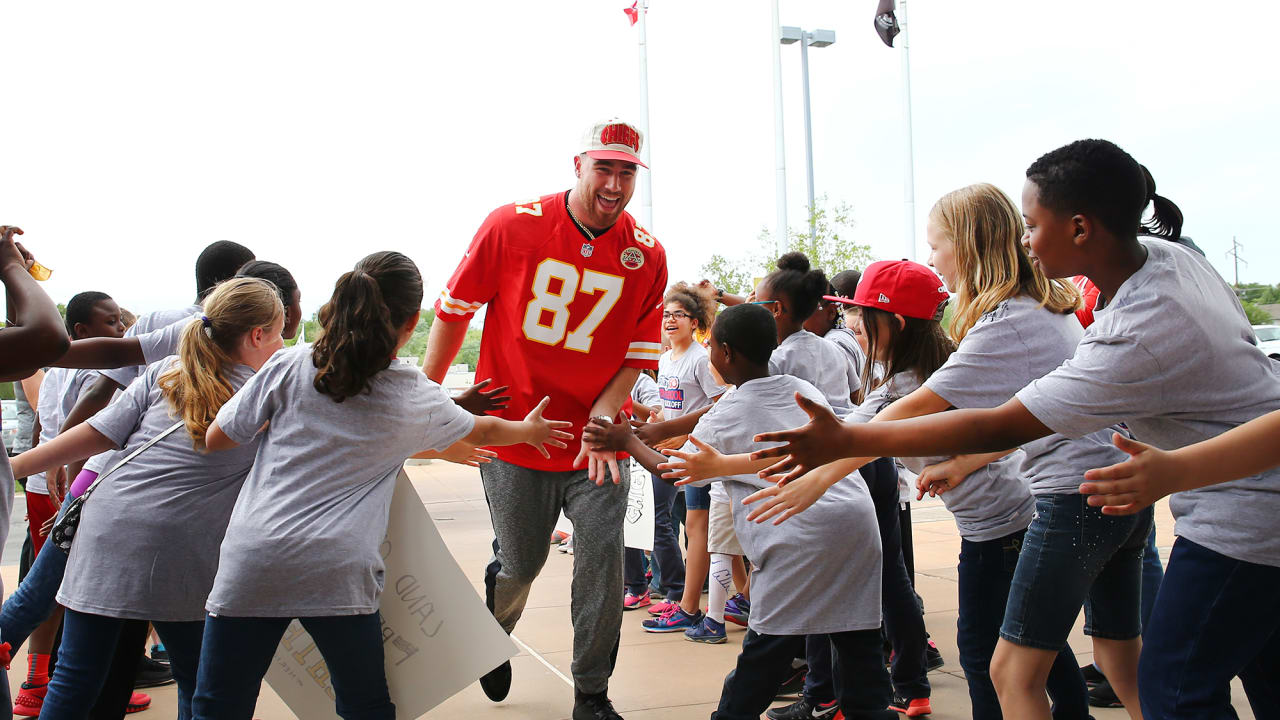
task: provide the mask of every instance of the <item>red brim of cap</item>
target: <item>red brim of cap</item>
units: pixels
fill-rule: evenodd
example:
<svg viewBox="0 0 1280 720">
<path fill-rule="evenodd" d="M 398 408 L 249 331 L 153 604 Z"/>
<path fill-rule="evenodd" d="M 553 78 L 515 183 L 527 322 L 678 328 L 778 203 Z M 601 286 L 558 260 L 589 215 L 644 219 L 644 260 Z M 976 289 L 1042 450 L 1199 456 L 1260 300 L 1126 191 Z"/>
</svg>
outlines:
<svg viewBox="0 0 1280 720">
<path fill-rule="evenodd" d="M 604 150 L 594 150 L 585 152 L 587 156 L 597 160 L 615 160 L 634 163 L 642 167 L 649 169 L 639 158 L 632 154 L 620 151 Z"/>
<path fill-rule="evenodd" d="M 850 298 L 839 296 L 825 295 L 821 297 L 825 300 L 831 301 L 847 305 L 858 305 L 852 298 Z"/>
</svg>

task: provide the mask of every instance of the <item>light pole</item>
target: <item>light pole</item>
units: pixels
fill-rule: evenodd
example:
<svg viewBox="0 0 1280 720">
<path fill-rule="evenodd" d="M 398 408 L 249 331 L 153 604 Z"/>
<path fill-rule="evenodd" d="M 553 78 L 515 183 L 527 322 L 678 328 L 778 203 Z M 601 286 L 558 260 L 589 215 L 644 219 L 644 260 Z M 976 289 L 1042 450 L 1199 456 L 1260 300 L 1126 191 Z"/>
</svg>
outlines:
<svg viewBox="0 0 1280 720">
<path fill-rule="evenodd" d="M 811 241 L 816 242 L 816 229 L 812 137 L 808 61 L 808 46 L 825 47 L 835 43 L 835 31 L 823 30 L 805 31 L 797 27 L 787 26 L 781 28 L 781 44 L 791 44 L 799 42 L 801 51 L 802 87 L 804 110 L 806 165 L 810 233 Z"/>
</svg>

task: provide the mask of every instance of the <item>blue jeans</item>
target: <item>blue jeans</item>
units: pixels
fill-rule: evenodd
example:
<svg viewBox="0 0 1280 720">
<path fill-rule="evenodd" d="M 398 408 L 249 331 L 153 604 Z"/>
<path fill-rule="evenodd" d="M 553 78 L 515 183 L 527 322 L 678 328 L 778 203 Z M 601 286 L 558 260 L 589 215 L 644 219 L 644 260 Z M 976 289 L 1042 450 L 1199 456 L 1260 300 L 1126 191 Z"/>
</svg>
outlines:
<svg viewBox="0 0 1280 720">
<path fill-rule="evenodd" d="M 1139 690 L 1143 715 L 1149 720 L 1215 720 L 1238 717 L 1230 704 L 1230 679 L 1239 675 L 1256 718 L 1280 718 L 1280 568 L 1235 560 L 1181 537 L 1176 540 L 1152 614 L 1139 665 Z"/>
<path fill-rule="evenodd" d="M 1026 533 L 1014 574 L 1000 634 L 1004 639 L 1022 646 L 1058 651 L 1062 649 L 1082 606 L 1086 615 L 1085 631 L 1088 635 L 1117 640 L 1137 639 L 1142 633 L 1140 607 L 1142 557 L 1153 516 L 1151 508 L 1130 516 L 1103 515 L 1098 508 L 1087 505 L 1085 496 L 1078 494 L 1057 494 L 1037 496 L 1035 515 Z"/>
<path fill-rule="evenodd" d="M 1142 628 L 1146 627 L 1149 621 L 1164 574 L 1156 542 L 1156 529 L 1153 521 L 1143 553 L 1142 561 L 1141 612 Z"/>
<path fill-rule="evenodd" d="M 683 594 L 684 578 L 684 563 L 673 526 L 671 512 L 674 501 L 679 491 L 675 487 L 653 474 L 651 481 L 654 504 L 654 548 L 651 557 L 657 566 L 654 573 L 655 578 L 660 578 L 661 584 L 665 590 L 667 599 L 679 601 Z M 624 578 L 628 592 L 639 595 L 648 590 L 644 574 L 643 551 L 627 547 L 624 558 Z"/>
<path fill-rule="evenodd" d="M 979 542 L 962 539 L 958 570 L 958 602 L 957 643 L 960 663 L 967 681 L 974 720 L 1000 720 L 1002 713 L 990 675 L 990 663 L 996 647 L 1014 573 L 1026 531 L 1020 531 L 1001 538 Z M 1053 717 L 1057 720 L 1084 720 L 1089 717 L 1086 685 L 1071 648 L 1064 645 L 1050 670 L 1045 686 L 1053 702 Z"/>
<path fill-rule="evenodd" d="M 11 644 L 13 656 L 33 631 L 50 616 L 56 604 L 56 595 L 62 582 L 69 555 L 49 542 L 45 542 L 25 577 L 0 609 L 0 639 Z M 59 517 L 72 499 L 67 497 L 59 511 Z"/>
<path fill-rule="evenodd" d="M 88 717 L 103 687 L 126 625 L 140 622 L 84 613 L 67 608 L 64 618 L 58 668 L 51 679 L 41 712 L 41 718 L 60 720 L 79 720 Z M 178 685 L 178 720 L 191 720 L 191 696 L 195 688 L 203 622 L 155 622 L 155 627 L 170 654 L 171 668 Z M 142 622 L 141 635 L 145 643 L 145 621 Z"/>
<path fill-rule="evenodd" d="M 199 720 L 251 720 L 263 678 L 292 618 L 263 618 L 210 616 L 206 619 L 195 695 L 192 703 L 193 717 Z M 380 615 L 376 612 L 368 615 L 357 615 L 299 618 L 300 622 L 311 636 L 326 664 L 335 698 L 337 714 L 345 720 L 395 720 L 395 708 L 390 698 L 386 681 Z"/>
</svg>

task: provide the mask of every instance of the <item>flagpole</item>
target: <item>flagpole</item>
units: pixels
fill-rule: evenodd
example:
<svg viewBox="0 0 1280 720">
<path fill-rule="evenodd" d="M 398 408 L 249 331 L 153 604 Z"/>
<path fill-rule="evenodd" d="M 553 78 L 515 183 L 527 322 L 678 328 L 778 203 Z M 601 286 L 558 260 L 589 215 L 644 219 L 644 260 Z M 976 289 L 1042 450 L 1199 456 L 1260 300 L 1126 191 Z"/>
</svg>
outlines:
<svg viewBox="0 0 1280 720">
<path fill-rule="evenodd" d="M 779 0 L 772 0 L 772 31 L 770 40 L 773 63 L 773 72 L 775 147 L 776 226 L 775 237 L 779 256 L 787 251 L 788 241 L 784 128 L 781 56 L 781 32 L 779 5 Z"/>
<path fill-rule="evenodd" d="M 913 123 L 912 119 L 909 50 L 909 25 L 907 15 L 907 0 L 899 0 L 897 16 L 901 34 L 901 57 L 902 101 L 904 121 L 905 149 L 904 192 L 904 240 L 907 259 L 915 259 L 916 253 L 914 181 L 913 144 Z"/>
<path fill-rule="evenodd" d="M 646 165 L 650 165 L 650 148 L 652 140 L 649 130 L 646 21 L 648 0 L 640 0 L 638 9 L 639 45 L 640 114 L 641 130 L 646 138 L 642 150 L 642 158 Z M 651 171 L 641 172 L 643 202 L 641 210 L 641 224 L 647 229 L 653 232 Z"/>
</svg>

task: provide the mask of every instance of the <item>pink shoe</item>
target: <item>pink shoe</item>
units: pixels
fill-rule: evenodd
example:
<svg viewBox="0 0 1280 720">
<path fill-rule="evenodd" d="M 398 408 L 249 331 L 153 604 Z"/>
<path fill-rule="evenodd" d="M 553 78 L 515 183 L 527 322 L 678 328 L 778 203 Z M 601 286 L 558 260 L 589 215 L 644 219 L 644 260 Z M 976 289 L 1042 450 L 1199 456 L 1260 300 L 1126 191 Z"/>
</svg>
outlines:
<svg viewBox="0 0 1280 720">
<path fill-rule="evenodd" d="M 663 601 L 651 604 L 648 609 L 649 614 L 656 616 L 659 616 L 673 612 L 675 608 L 679 607 L 679 602 L 667 601 Z"/>
<path fill-rule="evenodd" d="M 651 598 L 647 592 L 640 595 L 636 595 L 629 592 L 624 597 L 623 610 L 628 611 L 651 605 Z"/>
</svg>

